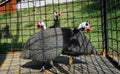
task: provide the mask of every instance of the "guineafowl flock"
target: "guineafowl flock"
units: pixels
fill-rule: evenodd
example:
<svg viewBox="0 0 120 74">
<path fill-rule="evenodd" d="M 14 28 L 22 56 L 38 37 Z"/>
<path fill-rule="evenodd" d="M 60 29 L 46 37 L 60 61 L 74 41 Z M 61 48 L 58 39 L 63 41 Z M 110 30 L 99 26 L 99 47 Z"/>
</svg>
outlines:
<svg viewBox="0 0 120 74">
<path fill-rule="evenodd" d="M 36 33 L 29 38 L 24 47 L 22 51 L 22 53 L 21 58 L 28 59 L 30 59 L 34 61 L 43 62 L 49 62 L 56 58 L 56 57 L 60 56 L 60 54 L 71 56 L 76 56 L 90 54 L 97 54 L 97 51 L 96 50 L 89 39 L 86 37 L 82 31 L 85 29 L 85 30 L 90 31 L 91 29 L 91 25 L 90 27 L 89 21 L 86 21 L 82 23 L 73 30 L 69 28 L 64 28 L 59 26 L 60 24 L 58 18 L 57 12 L 54 12 L 54 25 L 46 29 L 45 24 L 41 24 L 44 22 L 40 22 L 36 25 L 42 26 L 44 27 L 40 27 L 38 28 L 43 28 L 42 30 Z"/>
</svg>

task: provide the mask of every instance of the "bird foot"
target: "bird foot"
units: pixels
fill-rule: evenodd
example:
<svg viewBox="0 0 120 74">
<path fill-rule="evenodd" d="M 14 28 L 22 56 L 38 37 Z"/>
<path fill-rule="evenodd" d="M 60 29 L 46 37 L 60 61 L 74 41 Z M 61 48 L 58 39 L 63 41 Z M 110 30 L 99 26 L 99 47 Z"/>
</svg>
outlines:
<svg viewBox="0 0 120 74">
<path fill-rule="evenodd" d="M 52 67 L 54 70 L 55 72 L 56 70 L 55 74 L 60 74 L 60 72 L 58 70 L 54 65 L 53 61 L 51 59 L 50 63 Z"/>
<path fill-rule="evenodd" d="M 70 56 L 68 60 L 68 65 L 63 65 L 63 68 L 69 69 L 70 71 L 71 66 L 73 63 L 73 58 Z"/>
<path fill-rule="evenodd" d="M 42 74 L 51 74 L 50 71 L 45 69 L 44 66 L 40 69 L 40 72 L 42 72 Z"/>
<path fill-rule="evenodd" d="M 62 65 L 63 68 L 69 70 L 70 70 L 71 66 L 72 65 Z"/>
<path fill-rule="evenodd" d="M 60 56 L 63 56 L 63 54 L 60 54 Z"/>
<path fill-rule="evenodd" d="M 60 74 L 60 73 L 57 69 L 53 68 L 52 67 L 51 72 L 53 72 L 55 74 Z"/>
<path fill-rule="evenodd" d="M 71 65 L 73 62 L 73 61 L 72 57 L 69 57 L 69 60 L 68 63 L 70 67 Z"/>
</svg>

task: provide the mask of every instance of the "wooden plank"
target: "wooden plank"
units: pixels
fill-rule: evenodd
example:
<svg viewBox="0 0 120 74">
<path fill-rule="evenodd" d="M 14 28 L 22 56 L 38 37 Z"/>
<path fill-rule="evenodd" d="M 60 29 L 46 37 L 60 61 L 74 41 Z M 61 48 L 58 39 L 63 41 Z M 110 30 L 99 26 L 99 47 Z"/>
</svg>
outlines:
<svg viewBox="0 0 120 74">
<path fill-rule="evenodd" d="M 1 5 L 0 6 L 0 14 L 9 13 L 16 12 L 16 0 L 11 0 Z"/>
</svg>

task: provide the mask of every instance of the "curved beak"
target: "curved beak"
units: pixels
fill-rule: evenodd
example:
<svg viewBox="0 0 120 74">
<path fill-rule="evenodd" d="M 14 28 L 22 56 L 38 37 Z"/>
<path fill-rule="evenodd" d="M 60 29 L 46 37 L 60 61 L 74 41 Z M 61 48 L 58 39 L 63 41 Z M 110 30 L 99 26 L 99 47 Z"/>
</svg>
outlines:
<svg viewBox="0 0 120 74">
<path fill-rule="evenodd" d="M 89 26 L 83 30 L 85 31 L 83 32 L 87 32 L 92 30 L 92 28 L 93 27 Z"/>
</svg>

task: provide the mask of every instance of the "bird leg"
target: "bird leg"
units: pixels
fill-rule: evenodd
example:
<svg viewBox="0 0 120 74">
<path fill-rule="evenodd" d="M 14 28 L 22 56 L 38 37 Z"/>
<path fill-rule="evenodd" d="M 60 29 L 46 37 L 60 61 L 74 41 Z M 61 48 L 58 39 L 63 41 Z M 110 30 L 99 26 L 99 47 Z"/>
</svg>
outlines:
<svg viewBox="0 0 120 74">
<path fill-rule="evenodd" d="M 62 65 L 63 67 L 70 70 L 71 66 L 73 63 L 73 58 L 70 56 L 68 59 L 68 64 L 66 65 Z"/>
<path fill-rule="evenodd" d="M 56 72 L 56 74 L 60 74 L 56 67 L 54 65 L 53 61 L 51 59 L 50 63 L 52 67 Z"/>
<path fill-rule="evenodd" d="M 71 56 L 70 55 L 68 62 L 68 66 L 70 70 L 71 65 L 73 64 L 73 60 Z"/>
<path fill-rule="evenodd" d="M 50 74 L 50 72 L 48 70 L 47 71 L 43 65 L 42 68 L 39 70 L 43 73 L 41 74 Z"/>
</svg>

